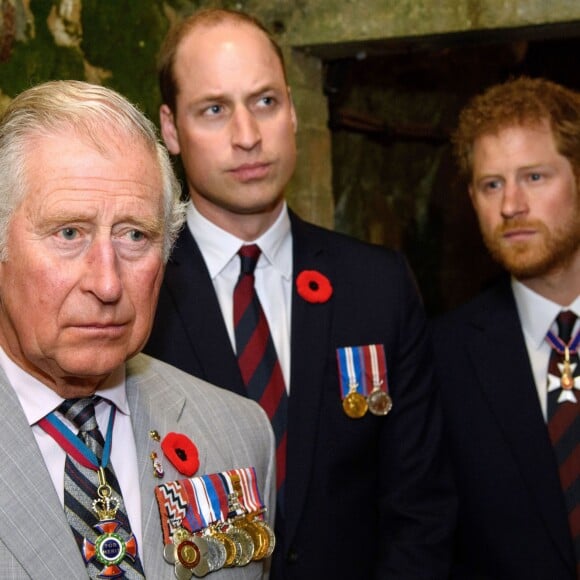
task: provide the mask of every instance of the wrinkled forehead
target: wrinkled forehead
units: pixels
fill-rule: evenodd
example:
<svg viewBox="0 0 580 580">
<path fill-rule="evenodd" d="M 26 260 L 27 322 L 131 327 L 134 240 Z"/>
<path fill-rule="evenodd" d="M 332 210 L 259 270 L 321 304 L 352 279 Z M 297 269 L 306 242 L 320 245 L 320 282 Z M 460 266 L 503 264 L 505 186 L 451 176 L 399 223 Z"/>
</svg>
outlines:
<svg viewBox="0 0 580 580">
<path fill-rule="evenodd" d="M 63 191 L 76 192 L 86 195 L 90 192 L 101 192 L 109 197 L 132 195 L 137 196 L 157 206 L 161 205 L 163 181 L 160 165 L 155 150 L 151 150 L 147 142 L 133 136 L 97 132 L 91 135 L 80 133 L 69 134 L 62 131 L 49 134 L 38 134 L 29 141 L 23 166 L 23 192 L 26 197 L 35 194 L 48 195 L 52 192 Z"/>
</svg>

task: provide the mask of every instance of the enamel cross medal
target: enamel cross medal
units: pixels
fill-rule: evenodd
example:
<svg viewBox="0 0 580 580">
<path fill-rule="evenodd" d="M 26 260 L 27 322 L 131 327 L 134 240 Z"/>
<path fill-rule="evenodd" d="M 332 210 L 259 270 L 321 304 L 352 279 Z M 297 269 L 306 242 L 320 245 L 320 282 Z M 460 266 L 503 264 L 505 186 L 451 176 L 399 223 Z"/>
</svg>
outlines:
<svg viewBox="0 0 580 580">
<path fill-rule="evenodd" d="M 567 345 L 558 337 L 549 332 L 547 336 L 547 340 L 554 349 L 563 356 L 563 362 L 558 362 L 557 366 L 560 373 L 559 377 L 549 373 L 548 376 L 548 393 L 560 389 L 562 390 L 558 398 L 558 404 L 567 401 L 572 403 L 576 403 L 577 399 L 574 391 L 580 391 L 580 375 L 574 376 L 576 371 L 577 363 L 571 361 L 571 354 L 576 354 L 580 341 L 580 333 Z"/>
<path fill-rule="evenodd" d="M 85 537 L 83 544 L 82 553 L 86 563 L 94 559 L 105 566 L 99 577 L 106 578 L 118 578 L 124 575 L 123 571 L 117 566 L 126 556 L 134 562 L 137 555 L 137 543 L 135 537 L 132 533 L 126 541 L 116 532 L 121 525 L 115 518 L 120 503 L 119 499 L 113 495 L 111 487 L 107 483 L 104 467 L 99 466 L 98 470 L 99 486 L 97 490 L 97 497 L 93 502 L 92 506 L 100 521 L 94 527 L 98 535 L 94 544 Z"/>
<path fill-rule="evenodd" d="M 89 480 L 80 475 L 77 488 L 71 488 L 68 494 L 73 503 L 69 504 L 69 510 L 80 523 L 78 527 L 74 526 L 70 519 L 69 524 L 82 540 L 79 546 L 86 565 L 97 569 L 93 572 L 98 578 L 113 579 L 125 577 L 125 571 L 118 565 L 126 558 L 134 564 L 138 561 L 137 540 L 130 530 L 117 518 L 119 510 L 123 517 L 122 500 L 118 491 L 114 490 L 107 480 L 106 470 L 110 459 L 115 408 L 111 407 L 106 436 L 102 444 L 94 442 L 102 446 L 102 459 L 99 447 L 88 446 L 92 440 L 89 435 L 86 440 L 77 436 L 52 412 L 37 423 L 45 431 L 60 445 L 70 458 L 75 460 L 79 466 L 96 473 L 98 478 L 97 487 Z M 83 415 L 76 410 L 78 416 L 83 419 L 82 426 L 89 426 L 84 433 L 90 433 L 94 428 L 90 425 L 91 421 L 97 422 L 94 416 L 94 406 L 85 405 L 84 409 L 92 408 L 92 419 L 90 412 Z M 86 536 L 86 530 L 92 527 L 95 531 L 95 537 L 93 542 Z M 65 508 L 66 506 L 66 469 L 65 465 Z M 96 516 L 88 518 L 91 508 Z M 139 575 L 139 570 L 132 566 Z M 74 410 L 74 403 L 70 408 Z"/>
</svg>

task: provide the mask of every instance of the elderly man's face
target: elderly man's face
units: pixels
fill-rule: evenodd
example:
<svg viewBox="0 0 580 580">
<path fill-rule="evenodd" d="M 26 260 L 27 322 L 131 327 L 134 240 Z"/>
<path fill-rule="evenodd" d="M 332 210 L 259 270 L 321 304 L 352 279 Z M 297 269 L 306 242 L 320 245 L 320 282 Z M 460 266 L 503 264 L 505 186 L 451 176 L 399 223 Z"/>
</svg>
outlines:
<svg viewBox="0 0 580 580">
<path fill-rule="evenodd" d="M 143 347 L 150 331 L 163 271 L 162 250 L 163 219 L 161 177 L 155 155 L 139 143 L 112 135 L 101 136 L 107 150 L 104 155 L 88 140 L 68 134 L 31 139 L 26 170 L 27 182 L 24 200 L 14 215 L 9 228 L 7 261 L 0 264 L 0 344 L 14 361 L 60 393 L 75 397 L 70 388 L 83 392 L 94 388 L 116 368 Z"/>
</svg>

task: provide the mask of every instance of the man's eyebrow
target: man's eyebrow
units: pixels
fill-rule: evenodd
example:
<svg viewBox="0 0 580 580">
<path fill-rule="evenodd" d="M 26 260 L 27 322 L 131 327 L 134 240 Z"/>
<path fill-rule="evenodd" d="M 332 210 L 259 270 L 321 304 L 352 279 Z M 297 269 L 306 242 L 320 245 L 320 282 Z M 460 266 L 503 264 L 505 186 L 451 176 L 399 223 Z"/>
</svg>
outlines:
<svg viewBox="0 0 580 580">
<path fill-rule="evenodd" d="M 164 228 L 165 221 L 163 217 L 153 217 L 137 216 L 133 214 L 127 214 L 116 219 L 112 226 L 113 227 L 123 224 L 132 225 L 153 233 L 162 233 Z M 63 224 L 72 223 L 86 223 L 94 221 L 95 216 L 88 213 L 74 213 L 60 212 L 57 214 L 53 214 L 43 219 L 42 222 L 47 227 L 52 227 Z"/>
<path fill-rule="evenodd" d="M 195 104 L 217 101 L 226 101 L 230 99 L 228 93 L 218 90 L 212 91 L 211 89 L 206 92 L 195 97 L 195 98 L 190 101 Z M 247 93 L 247 96 L 252 97 L 256 97 L 265 93 L 271 92 L 274 93 L 279 93 L 283 90 L 275 84 L 269 82 L 258 86 Z"/>
<path fill-rule="evenodd" d="M 165 220 L 161 217 L 156 217 L 152 218 L 129 216 L 125 218 L 118 220 L 115 225 L 124 224 L 132 225 L 151 233 L 156 234 L 162 234 L 164 230 Z"/>
</svg>

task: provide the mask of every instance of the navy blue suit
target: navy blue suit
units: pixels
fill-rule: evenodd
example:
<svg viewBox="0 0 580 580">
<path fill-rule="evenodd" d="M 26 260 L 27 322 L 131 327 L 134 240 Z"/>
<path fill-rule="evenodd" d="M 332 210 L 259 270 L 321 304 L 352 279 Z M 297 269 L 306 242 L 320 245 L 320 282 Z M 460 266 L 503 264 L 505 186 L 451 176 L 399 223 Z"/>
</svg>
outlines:
<svg viewBox="0 0 580 580">
<path fill-rule="evenodd" d="M 455 514 L 455 499 L 450 489 L 450 475 L 440 455 L 441 424 L 438 397 L 433 388 L 431 358 L 423 310 L 412 278 L 402 255 L 307 224 L 291 213 L 294 279 L 302 270 L 317 270 L 329 278 L 335 292 L 327 303 L 313 305 L 299 296 L 293 284 L 291 335 L 291 383 L 289 409 L 285 517 L 277 518 L 277 540 L 272 577 L 301 580 L 369 578 L 447 578 L 450 536 Z M 154 329 L 146 351 L 212 383 L 244 395 L 244 387 L 205 263 L 189 231 L 183 230 L 167 268 Z M 393 409 L 386 418 L 368 414 L 362 419 L 349 419 L 342 409 L 335 348 L 373 344 L 384 344 Z"/>
<path fill-rule="evenodd" d="M 458 522 L 453 578 L 485 579 L 576 580 L 574 555 L 563 496 L 561 491 L 556 461 L 540 406 L 514 298 L 508 277 L 467 304 L 437 320 L 433 330 L 437 374 L 440 379 L 445 423 L 456 479 L 459 499 Z"/>
</svg>

